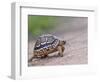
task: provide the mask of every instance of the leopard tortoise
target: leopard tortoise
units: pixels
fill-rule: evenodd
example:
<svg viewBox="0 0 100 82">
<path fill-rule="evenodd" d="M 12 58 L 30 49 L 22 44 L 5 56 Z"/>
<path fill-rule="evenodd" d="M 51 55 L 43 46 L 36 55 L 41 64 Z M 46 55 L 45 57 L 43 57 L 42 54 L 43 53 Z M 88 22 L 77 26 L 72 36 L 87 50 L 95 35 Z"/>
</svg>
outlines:
<svg viewBox="0 0 100 82">
<path fill-rule="evenodd" d="M 63 53 L 65 49 L 64 44 L 65 46 L 66 42 L 65 40 L 62 40 L 55 36 L 50 34 L 45 34 L 47 35 L 43 35 L 38 38 L 34 46 L 33 52 L 33 56 L 30 60 L 31 62 L 33 58 L 44 58 L 48 56 L 48 54 L 55 52 L 59 51 L 58 52 L 58 55 L 62 57 L 63 57 Z"/>
</svg>

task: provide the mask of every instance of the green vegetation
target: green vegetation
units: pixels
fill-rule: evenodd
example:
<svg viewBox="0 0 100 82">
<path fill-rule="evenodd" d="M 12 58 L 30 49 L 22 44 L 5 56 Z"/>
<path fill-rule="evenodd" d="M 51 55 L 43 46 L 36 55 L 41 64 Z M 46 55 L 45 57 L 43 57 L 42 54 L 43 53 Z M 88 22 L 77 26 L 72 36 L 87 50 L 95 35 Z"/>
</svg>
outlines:
<svg viewBox="0 0 100 82">
<path fill-rule="evenodd" d="M 28 32 L 29 32 L 33 35 L 31 36 L 36 36 L 46 32 L 49 31 L 53 30 L 54 29 L 57 22 L 56 23 L 56 18 L 58 17 L 50 16 L 39 16 L 29 15 L 28 18 Z"/>
</svg>

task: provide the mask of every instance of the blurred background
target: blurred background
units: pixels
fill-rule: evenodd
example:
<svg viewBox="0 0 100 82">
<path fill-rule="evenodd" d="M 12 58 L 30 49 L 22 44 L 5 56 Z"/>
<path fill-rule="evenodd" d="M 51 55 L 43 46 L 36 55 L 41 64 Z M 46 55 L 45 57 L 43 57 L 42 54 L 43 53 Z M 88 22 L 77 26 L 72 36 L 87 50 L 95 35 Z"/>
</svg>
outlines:
<svg viewBox="0 0 100 82">
<path fill-rule="evenodd" d="M 61 39 L 62 39 L 66 40 L 69 45 L 70 43 L 70 47 L 66 44 L 65 46 L 64 57 L 54 57 L 53 55 L 57 55 L 57 53 L 56 53 L 44 59 L 38 60 L 40 61 L 34 62 L 34 61 L 30 63 L 28 61 L 28 65 L 30 66 L 34 66 L 41 65 L 39 66 L 43 65 L 41 66 L 50 65 L 59 65 L 76 64 L 87 64 L 88 62 L 87 44 L 88 40 L 87 38 L 88 36 L 88 18 L 86 17 L 78 17 L 62 16 L 41 16 L 29 15 L 28 18 L 28 58 L 30 59 L 34 54 L 33 55 L 34 45 L 38 37 L 43 34 L 48 34 L 48 33 L 56 36 Z"/>
<path fill-rule="evenodd" d="M 49 33 L 53 31 L 56 27 L 56 26 L 58 23 L 57 19 L 59 18 L 55 16 L 56 17 L 52 16 L 35 16 L 29 15 L 28 18 L 28 32 L 29 36 L 27 37 L 29 37 L 29 41 L 32 40 L 33 37 L 34 39 L 43 34 Z"/>
</svg>

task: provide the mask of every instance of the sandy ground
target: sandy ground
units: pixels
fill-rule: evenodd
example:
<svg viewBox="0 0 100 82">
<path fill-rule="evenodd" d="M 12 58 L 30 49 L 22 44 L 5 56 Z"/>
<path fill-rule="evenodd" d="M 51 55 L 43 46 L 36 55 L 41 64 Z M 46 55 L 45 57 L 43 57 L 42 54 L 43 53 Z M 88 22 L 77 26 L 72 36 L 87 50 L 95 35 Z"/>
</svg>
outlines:
<svg viewBox="0 0 100 82">
<path fill-rule="evenodd" d="M 59 37 L 60 37 L 65 40 L 66 40 L 68 44 L 65 45 L 65 47 L 64 56 L 62 57 L 58 56 L 57 53 L 57 52 L 52 54 L 48 54 L 50 55 L 46 58 L 42 59 L 33 59 L 33 61 L 32 62 L 28 62 L 28 66 L 41 66 L 56 65 L 66 65 L 81 64 L 87 64 L 88 62 L 88 55 L 87 50 L 88 52 L 87 43 L 87 19 L 81 18 L 71 18 L 67 19 L 67 20 L 63 18 L 64 19 L 60 19 L 60 20 L 62 23 L 58 25 L 57 30 L 58 30 L 56 34 L 56 32 L 53 32 L 51 33 Z M 28 47 L 28 57 L 29 59 L 33 56 L 32 51 L 33 53 L 34 42 L 32 39 L 30 42 L 29 40 Z M 68 27 L 70 28 L 66 28 L 66 26 Z M 62 26 L 63 28 L 63 29 L 61 28 Z M 70 46 L 68 45 L 69 43 L 70 45 Z M 58 29 L 59 27 L 59 31 Z M 67 21 L 69 22 L 66 22 Z"/>
</svg>

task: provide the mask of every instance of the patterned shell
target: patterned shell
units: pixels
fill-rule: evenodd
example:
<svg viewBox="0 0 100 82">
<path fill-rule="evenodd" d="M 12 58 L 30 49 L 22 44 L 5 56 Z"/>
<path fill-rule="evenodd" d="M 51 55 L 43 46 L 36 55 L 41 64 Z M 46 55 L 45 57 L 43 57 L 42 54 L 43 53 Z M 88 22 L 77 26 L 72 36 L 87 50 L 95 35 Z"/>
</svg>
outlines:
<svg viewBox="0 0 100 82">
<path fill-rule="evenodd" d="M 34 50 L 48 49 L 49 47 L 54 48 L 56 48 L 59 43 L 59 39 L 55 36 L 48 34 L 47 35 L 43 35 L 38 38 L 35 44 Z"/>
</svg>

